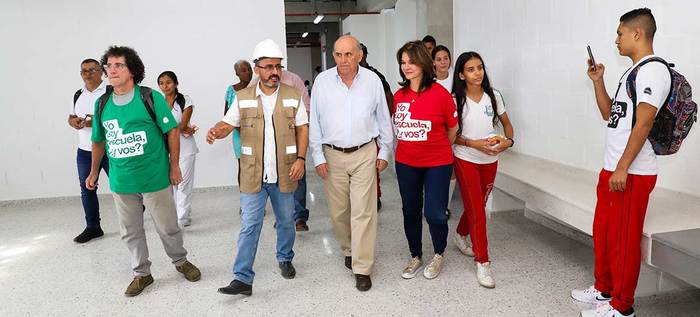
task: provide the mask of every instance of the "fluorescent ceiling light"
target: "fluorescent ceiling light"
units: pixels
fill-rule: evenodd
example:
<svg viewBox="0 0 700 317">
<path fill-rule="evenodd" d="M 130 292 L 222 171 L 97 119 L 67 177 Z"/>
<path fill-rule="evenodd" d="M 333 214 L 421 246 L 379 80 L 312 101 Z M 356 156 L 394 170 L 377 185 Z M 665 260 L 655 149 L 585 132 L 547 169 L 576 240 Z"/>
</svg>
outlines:
<svg viewBox="0 0 700 317">
<path fill-rule="evenodd" d="M 302 38 L 306 38 L 308 36 L 309 32 L 305 32 L 302 34 Z"/>
<path fill-rule="evenodd" d="M 324 17 L 324 15 L 322 14 L 318 14 L 318 12 L 313 22 L 315 24 L 321 23 L 320 22 Z"/>
</svg>

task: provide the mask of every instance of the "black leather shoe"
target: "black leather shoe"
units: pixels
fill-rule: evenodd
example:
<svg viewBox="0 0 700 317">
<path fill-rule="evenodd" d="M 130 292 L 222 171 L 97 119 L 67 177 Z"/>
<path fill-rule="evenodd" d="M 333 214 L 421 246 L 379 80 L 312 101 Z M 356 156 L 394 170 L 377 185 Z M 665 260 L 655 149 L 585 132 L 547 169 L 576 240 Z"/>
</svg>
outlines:
<svg viewBox="0 0 700 317">
<path fill-rule="evenodd" d="M 356 288 L 360 291 L 367 291 L 371 288 L 372 284 L 371 279 L 369 275 L 355 274 L 356 280 Z"/>
<path fill-rule="evenodd" d="M 296 276 L 296 271 L 294 267 L 290 261 L 284 261 L 286 262 L 281 262 L 279 263 L 279 267 L 281 270 L 281 275 L 286 279 L 292 279 Z"/>
<path fill-rule="evenodd" d="M 295 230 L 298 232 L 302 232 L 309 231 L 309 228 L 305 220 L 297 220 L 295 226 Z"/>
<path fill-rule="evenodd" d="M 346 267 L 351 270 L 352 270 L 352 260 L 351 256 L 346 256 L 345 259 L 345 267 Z"/>
<path fill-rule="evenodd" d="M 95 238 L 97 238 L 103 236 L 104 234 L 103 230 L 100 228 L 86 228 L 83 232 L 74 238 L 73 241 L 80 244 L 85 243 Z"/>
<path fill-rule="evenodd" d="M 228 286 L 224 287 L 218 289 L 218 292 L 223 294 L 230 295 L 236 295 L 240 294 L 249 296 L 252 295 L 252 286 L 244 283 L 237 280 L 233 280 Z"/>
<path fill-rule="evenodd" d="M 378 197 L 377 202 L 377 211 L 381 210 L 382 206 L 381 198 L 380 200 Z"/>
</svg>

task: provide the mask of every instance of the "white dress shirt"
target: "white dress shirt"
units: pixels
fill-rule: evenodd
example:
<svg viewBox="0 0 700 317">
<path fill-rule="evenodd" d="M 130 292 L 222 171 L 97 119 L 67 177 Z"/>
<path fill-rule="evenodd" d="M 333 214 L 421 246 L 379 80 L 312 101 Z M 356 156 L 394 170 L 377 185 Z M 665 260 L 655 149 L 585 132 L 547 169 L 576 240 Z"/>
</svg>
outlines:
<svg viewBox="0 0 700 317">
<path fill-rule="evenodd" d="M 392 125 L 382 84 L 378 76 L 368 69 L 359 66 L 358 72 L 349 88 L 345 85 L 335 67 L 321 73 L 317 76 L 312 89 L 310 119 L 310 129 L 309 142 L 315 166 L 326 163 L 322 148 L 323 144 L 329 144 L 345 148 L 362 145 L 376 138 L 379 146 L 378 158 L 388 161 L 393 141 Z"/>
</svg>

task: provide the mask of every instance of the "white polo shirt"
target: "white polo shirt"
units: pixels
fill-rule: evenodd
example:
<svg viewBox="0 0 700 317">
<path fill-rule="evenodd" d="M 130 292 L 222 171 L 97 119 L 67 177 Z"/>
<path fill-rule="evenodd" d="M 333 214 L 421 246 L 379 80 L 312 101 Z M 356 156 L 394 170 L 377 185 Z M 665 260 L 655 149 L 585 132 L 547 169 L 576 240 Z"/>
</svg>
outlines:
<svg viewBox="0 0 700 317">
<path fill-rule="evenodd" d="M 483 139 L 497 135 L 493 122 L 494 115 L 501 115 L 506 112 L 502 96 L 498 91 L 494 90 L 497 114 L 494 114 L 490 97 L 484 92 L 479 102 L 476 102 L 467 97 L 462 116 L 462 127 L 461 136 L 466 139 L 473 140 Z M 498 161 L 498 156 L 489 155 L 474 148 L 461 145 L 454 145 L 453 151 L 455 156 L 462 160 L 477 164 L 489 164 Z"/>
<path fill-rule="evenodd" d="M 69 115 L 75 115 L 82 118 L 86 118 L 86 115 L 93 115 L 96 100 L 105 93 L 107 84 L 104 79 L 101 84 L 92 92 L 85 87 L 81 88 L 82 93 L 73 106 L 72 102 L 69 109 Z M 92 129 L 88 127 L 77 130 L 78 138 L 78 148 L 87 151 L 91 151 L 91 146 L 92 144 L 91 139 Z"/>
<path fill-rule="evenodd" d="M 627 145 L 632 129 L 632 119 L 635 113 L 631 98 L 627 94 L 626 83 L 631 70 L 643 61 L 655 55 L 650 55 L 641 59 L 626 71 L 619 83 L 619 90 L 614 98 L 606 132 L 605 162 L 604 169 L 609 171 L 614 172 L 621 157 Z M 637 105 L 642 102 L 647 103 L 656 108 L 657 114 L 659 108 L 663 105 L 669 93 L 671 81 L 669 70 L 665 65 L 659 62 L 649 62 L 641 67 L 637 73 L 636 86 Z M 628 174 L 643 175 L 658 175 L 657 159 L 649 140 L 646 139 L 642 148 L 628 169 Z"/>
<path fill-rule="evenodd" d="M 263 183 L 276 183 L 278 179 L 277 171 L 276 150 L 276 144 L 273 120 L 273 114 L 279 92 L 279 88 L 270 96 L 265 95 L 258 84 L 256 87 L 256 98 L 260 97 L 263 105 L 265 125 L 264 130 L 264 144 L 263 155 L 264 159 L 263 174 Z M 240 108 L 237 95 L 222 120 L 224 122 L 235 127 L 240 127 Z M 295 126 L 300 126 L 308 124 L 308 116 L 304 104 L 298 100 L 287 101 L 285 98 L 284 103 L 285 107 L 289 106 L 298 107 L 295 119 Z M 252 155 L 254 152 L 252 148 L 245 146 L 241 146 L 241 155 Z"/>
</svg>

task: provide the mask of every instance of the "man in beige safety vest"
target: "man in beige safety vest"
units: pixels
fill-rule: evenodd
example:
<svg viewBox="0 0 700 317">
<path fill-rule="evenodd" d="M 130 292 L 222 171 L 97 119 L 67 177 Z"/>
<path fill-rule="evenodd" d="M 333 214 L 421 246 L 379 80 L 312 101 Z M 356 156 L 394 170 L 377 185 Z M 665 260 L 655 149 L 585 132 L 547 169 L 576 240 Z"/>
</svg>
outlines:
<svg viewBox="0 0 700 317">
<path fill-rule="evenodd" d="M 283 277 L 290 280 L 295 277 L 296 272 L 291 262 L 294 256 L 293 245 L 295 240 L 294 203 L 293 194 L 297 187 L 298 181 L 304 174 L 304 165 L 308 139 L 308 118 L 299 90 L 280 82 L 283 54 L 279 46 L 271 40 L 267 39 L 257 44 L 253 52 L 254 70 L 260 79 L 259 83 L 238 92 L 224 118 L 208 131 L 207 140 L 211 145 L 215 139 L 225 138 L 235 129 L 239 129 L 241 140 L 240 177 L 240 187 L 241 223 L 236 256 L 233 268 L 234 280 L 226 287 L 219 288 L 219 292 L 230 295 L 240 294 L 251 295 L 254 276 L 253 266 L 264 217 L 264 209 L 269 196 L 276 217 L 277 245 L 276 257 Z"/>
</svg>

